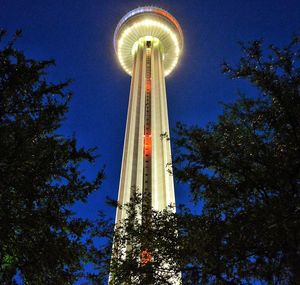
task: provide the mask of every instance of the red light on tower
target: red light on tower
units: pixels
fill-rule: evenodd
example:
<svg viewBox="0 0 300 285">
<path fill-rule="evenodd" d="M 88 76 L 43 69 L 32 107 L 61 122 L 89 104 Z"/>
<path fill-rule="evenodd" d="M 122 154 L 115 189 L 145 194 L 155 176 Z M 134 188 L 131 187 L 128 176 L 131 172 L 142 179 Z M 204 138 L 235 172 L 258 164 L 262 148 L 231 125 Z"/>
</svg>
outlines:
<svg viewBox="0 0 300 285">
<path fill-rule="evenodd" d="M 146 82 L 146 92 L 151 92 L 151 81 L 149 78 Z"/>
<path fill-rule="evenodd" d="M 140 256 L 140 262 L 142 267 L 147 265 L 148 263 L 152 262 L 153 258 L 150 251 L 146 248 L 145 248 L 141 251 Z"/>
</svg>

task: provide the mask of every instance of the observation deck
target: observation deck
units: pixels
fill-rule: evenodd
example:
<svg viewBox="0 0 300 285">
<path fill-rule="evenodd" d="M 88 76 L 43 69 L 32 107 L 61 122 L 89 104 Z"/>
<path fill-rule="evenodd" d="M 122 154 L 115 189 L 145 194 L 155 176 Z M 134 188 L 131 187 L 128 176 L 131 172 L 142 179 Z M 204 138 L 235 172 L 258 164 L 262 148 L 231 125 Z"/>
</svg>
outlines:
<svg viewBox="0 0 300 285">
<path fill-rule="evenodd" d="M 147 39 L 147 37 L 154 39 L 158 39 L 161 45 L 164 71 L 164 76 L 169 75 L 175 68 L 178 62 L 183 49 L 183 45 L 184 39 L 182 30 L 176 19 L 169 13 L 163 9 L 151 6 L 146 6 L 144 7 L 140 7 L 129 12 L 121 19 L 116 28 L 114 35 L 114 48 L 122 68 L 131 76 L 132 72 L 135 50 L 138 43 L 141 38 Z"/>
</svg>

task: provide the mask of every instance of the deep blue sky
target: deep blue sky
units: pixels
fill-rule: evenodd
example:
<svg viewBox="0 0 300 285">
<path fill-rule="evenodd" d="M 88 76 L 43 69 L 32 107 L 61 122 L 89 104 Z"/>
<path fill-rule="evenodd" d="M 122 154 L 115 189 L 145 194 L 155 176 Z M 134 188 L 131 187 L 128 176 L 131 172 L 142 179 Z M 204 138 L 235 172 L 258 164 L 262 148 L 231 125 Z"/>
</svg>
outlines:
<svg viewBox="0 0 300 285">
<path fill-rule="evenodd" d="M 220 65 L 224 59 L 232 63 L 236 63 L 241 53 L 237 42 L 263 38 L 268 43 L 282 44 L 287 43 L 293 33 L 300 33 L 300 0 L 232 0 L 138 1 L 62 0 L 58 1 L 48 0 L 0 0 L 0 25 L 11 33 L 18 28 L 23 29 L 23 36 L 17 44 L 28 56 L 39 59 L 55 58 L 58 66 L 50 71 L 50 81 L 60 81 L 71 78 L 75 81 L 70 88 L 75 93 L 67 119 L 60 132 L 70 136 L 75 131 L 79 145 L 88 147 L 99 146 L 98 152 L 101 156 L 94 168 L 86 167 L 85 175 L 92 176 L 104 163 L 106 167 L 106 178 L 101 189 L 90 198 L 86 206 L 77 205 L 76 209 L 83 215 L 94 216 L 97 210 L 102 209 L 114 217 L 114 209 L 107 208 L 104 202 L 105 196 L 117 197 L 120 170 L 130 82 L 130 78 L 119 67 L 113 49 L 113 32 L 119 20 L 126 12 L 139 6 L 152 4 L 165 9 L 175 16 L 181 25 L 185 36 L 185 49 L 179 66 L 166 81 L 167 85 L 169 117 L 171 129 L 179 121 L 189 124 L 203 125 L 215 119 L 222 108 L 219 103 L 233 101 L 237 90 L 249 91 L 247 85 L 234 81 L 230 81 L 220 73 Z M 186 201 L 188 192 L 176 184 L 177 203 Z"/>
</svg>

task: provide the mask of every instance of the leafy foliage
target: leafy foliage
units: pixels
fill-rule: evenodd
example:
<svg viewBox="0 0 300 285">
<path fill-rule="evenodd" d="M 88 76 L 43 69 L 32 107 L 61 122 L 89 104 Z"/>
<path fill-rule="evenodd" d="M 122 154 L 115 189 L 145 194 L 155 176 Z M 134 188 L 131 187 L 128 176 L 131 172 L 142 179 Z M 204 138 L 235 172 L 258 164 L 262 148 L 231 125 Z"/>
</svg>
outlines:
<svg viewBox="0 0 300 285">
<path fill-rule="evenodd" d="M 200 225 L 196 230 L 198 236 L 195 259 L 201 276 L 199 281 L 206 283 L 223 282 L 233 284 L 251 283 L 256 279 L 269 284 L 300 284 L 300 191 L 299 187 L 300 155 L 300 64 L 300 39 L 295 37 L 289 45 L 281 49 L 270 45 L 270 54 L 264 55 L 261 41 L 254 41 L 249 46 L 242 45 L 244 55 L 236 68 L 223 63 L 223 70 L 232 79 L 245 79 L 258 89 L 257 96 L 253 98 L 240 94 L 236 102 L 226 106 L 223 113 L 216 122 L 204 128 L 196 127 L 188 127 L 178 124 L 178 134 L 177 145 L 181 152 L 178 156 L 176 174 L 179 180 L 189 183 L 195 201 L 204 201 L 203 214 L 198 217 Z"/>
<path fill-rule="evenodd" d="M 151 208 L 150 203 L 151 199 L 147 196 L 143 196 L 137 191 L 128 204 L 124 205 L 121 211 L 126 211 L 127 217 L 121 222 L 116 225 L 114 239 L 114 245 L 110 268 L 111 272 L 110 284 L 175 284 L 174 281 L 180 275 L 180 269 L 178 265 L 179 256 L 178 251 L 174 250 L 174 245 L 178 244 L 177 223 L 177 218 L 172 208 L 169 208 L 163 211 L 156 211 Z"/>
<path fill-rule="evenodd" d="M 72 205 L 78 201 L 85 202 L 89 194 L 99 188 L 104 175 L 101 170 L 94 180 L 90 181 L 81 174 L 80 166 L 83 161 L 90 163 L 95 161 L 94 149 L 77 148 L 76 137 L 68 138 L 58 134 L 58 129 L 65 117 L 72 94 L 66 91 L 69 81 L 57 84 L 48 82 L 46 78 L 46 69 L 54 65 L 54 61 L 39 61 L 26 58 L 23 52 L 18 50 L 14 47 L 16 38 L 21 34 L 17 32 L 14 39 L 6 43 L 4 38 L 5 32 L 1 31 L 0 36 L 2 45 L 0 52 L 0 234 L 0 284 L 15 284 L 14 278 L 17 274 L 24 284 L 71 284 L 80 278 L 88 275 L 84 270 L 85 263 L 97 262 L 100 266 L 102 258 L 107 257 L 106 249 L 101 249 L 94 244 L 94 237 L 104 233 L 109 237 L 107 222 L 101 215 L 96 223 L 86 219 L 79 218 L 70 210 Z"/>
</svg>

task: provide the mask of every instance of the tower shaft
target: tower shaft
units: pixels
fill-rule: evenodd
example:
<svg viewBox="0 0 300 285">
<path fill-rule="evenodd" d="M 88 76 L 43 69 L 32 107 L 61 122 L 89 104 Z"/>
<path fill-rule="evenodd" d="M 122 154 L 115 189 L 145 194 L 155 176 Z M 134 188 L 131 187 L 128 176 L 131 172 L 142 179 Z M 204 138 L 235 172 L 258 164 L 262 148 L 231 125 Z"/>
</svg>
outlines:
<svg viewBox="0 0 300 285">
<path fill-rule="evenodd" d="M 144 197 L 150 197 L 152 207 L 156 210 L 162 210 L 170 205 L 174 206 L 175 202 L 173 178 L 168 171 L 168 167 L 171 162 L 171 151 L 169 137 L 169 130 L 165 81 L 163 66 L 163 62 L 162 45 L 158 39 L 151 37 L 142 37 L 137 43 L 133 50 L 134 54 L 132 77 L 126 127 L 118 200 L 121 205 L 128 203 L 135 191 L 139 193 Z M 126 218 L 126 210 L 117 209 L 116 218 L 116 223 Z"/>
</svg>

